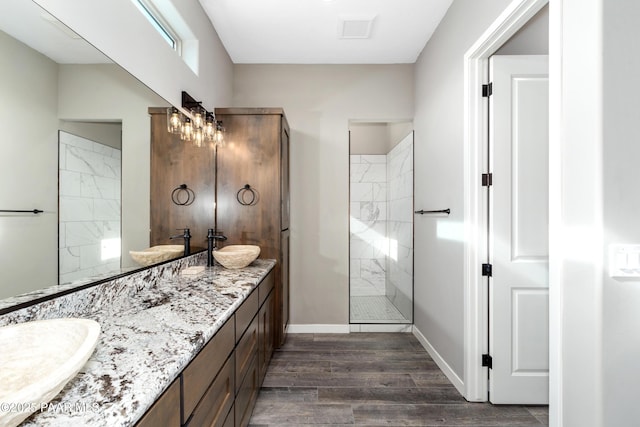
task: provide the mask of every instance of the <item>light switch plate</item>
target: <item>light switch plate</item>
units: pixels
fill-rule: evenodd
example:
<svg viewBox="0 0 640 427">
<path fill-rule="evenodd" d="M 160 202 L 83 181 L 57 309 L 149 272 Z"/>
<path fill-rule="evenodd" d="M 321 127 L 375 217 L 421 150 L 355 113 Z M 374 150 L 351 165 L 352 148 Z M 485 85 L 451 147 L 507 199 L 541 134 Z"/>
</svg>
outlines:
<svg viewBox="0 0 640 427">
<path fill-rule="evenodd" d="M 609 248 L 609 277 L 640 277 L 640 244 L 612 244 Z"/>
</svg>

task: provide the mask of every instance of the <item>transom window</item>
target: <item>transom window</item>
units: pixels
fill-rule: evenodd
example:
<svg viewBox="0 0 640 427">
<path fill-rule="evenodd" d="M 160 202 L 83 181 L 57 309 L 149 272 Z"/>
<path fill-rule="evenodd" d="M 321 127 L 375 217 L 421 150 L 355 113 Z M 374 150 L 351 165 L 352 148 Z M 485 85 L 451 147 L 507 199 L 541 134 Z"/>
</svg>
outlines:
<svg viewBox="0 0 640 427">
<path fill-rule="evenodd" d="M 163 38 L 171 47 L 171 48 L 180 53 L 180 40 L 162 16 L 153 6 L 148 0 L 134 0 L 134 3 Z"/>
</svg>

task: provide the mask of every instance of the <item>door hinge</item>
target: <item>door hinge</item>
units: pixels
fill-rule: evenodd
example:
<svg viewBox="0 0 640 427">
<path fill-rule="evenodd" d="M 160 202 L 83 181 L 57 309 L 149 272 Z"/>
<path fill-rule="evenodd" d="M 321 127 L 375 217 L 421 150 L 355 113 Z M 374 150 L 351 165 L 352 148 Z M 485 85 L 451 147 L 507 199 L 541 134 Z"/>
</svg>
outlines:
<svg viewBox="0 0 640 427">
<path fill-rule="evenodd" d="M 492 184 L 492 174 L 490 173 L 484 173 L 486 174 L 482 174 L 482 186 L 491 186 Z"/>
<path fill-rule="evenodd" d="M 482 365 L 483 367 L 487 367 L 490 369 L 492 369 L 492 357 L 488 354 L 483 354 L 482 357 Z"/>
<path fill-rule="evenodd" d="M 491 277 L 492 275 L 492 264 L 482 264 L 482 276 L 486 276 Z"/>
<path fill-rule="evenodd" d="M 482 97 L 488 97 L 492 95 L 492 83 L 487 83 L 489 84 L 483 84 L 482 87 Z"/>
</svg>

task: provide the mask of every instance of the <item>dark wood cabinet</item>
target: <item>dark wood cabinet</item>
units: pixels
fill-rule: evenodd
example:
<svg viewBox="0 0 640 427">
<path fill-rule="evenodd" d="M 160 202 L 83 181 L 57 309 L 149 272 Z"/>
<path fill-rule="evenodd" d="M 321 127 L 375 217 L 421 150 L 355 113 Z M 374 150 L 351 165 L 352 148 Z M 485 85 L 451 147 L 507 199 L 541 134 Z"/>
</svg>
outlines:
<svg viewBox="0 0 640 427">
<path fill-rule="evenodd" d="M 191 142 L 182 141 L 179 135 L 167 133 L 166 108 L 151 107 L 148 111 L 151 117 L 151 173 L 150 204 L 150 246 L 162 244 L 184 244 L 182 239 L 169 240 L 169 237 L 181 234 L 179 229 L 190 228 L 192 252 L 207 247 L 207 229 L 215 227 L 215 150 L 209 146 L 197 147 Z M 188 194 L 182 190 L 174 191 L 185 183 L 191 192 L 192 202 L 184 205 L 179 204 L 187 201 Z M 174 203 L 173 198 L 179 203 Z"/>
<path fill-rule="evenodd" d="M 273 319 L 274 311 L 274 281 L 265 279 L 261 284 L 259 288 L 259 293 L 261 305 L 258 315 L 259 316 L 258 359 L 259 384 L 261 385 L 264 379 L 274 348 L 274 324 Z"/>
<path fill-rule="evenodd" d="M 235 244 L 253 244 L 261 247 L 261 258 L 276 259 L 274 299 L 274 343 L 277 348 L 284 342 L 289 315 L 289 261 L 288 231 L 290 222 L 289 171 L 290 131 L 284 112 L 281 108 L 220 108 L 215 111 L 217 119 L 221 121 L 226 131 L 225 136 L 226 145 L 217 149 L 216 172 L 217 193 L 216 198 L 216 219 L 217 229 L 222 231 L 229 239 L 220 246 Z M 242 190 L 248 185 L 256 197 L 242 197 Z"/>
<path fill-rule="evenodd" d="M 236 328 L 237 342 L 235 352 L 236 374 L 236 391 L 234 407 L 235 427 L 244 427 L 248 425 L 263 379 L 273 351 L 273 335 L 269 332 L 273 331 L 273 301 L 275 278 L 273 270 L 243 303 L 236 312 Z"/>
<path fill-rule="evenodd" d="M 275 270 L 272 270 L 251 293 L 240 306 L 187 366 L 180 375 L 137 423 L 136 427 L 174 426 L 195 427 L 244 427 L 248 425 L 258 394 L 273 352 L 273 322 L 275 287 Z"/>
<path fill-rule="evenodd" d="M 234 386 L 234 360 L 230 357 L 223 366 L 196 407 L 186 426 L 191 427 L 222 427 L 228 417 L 235 399 Z"/>
<path fill-rule="evenodd" d="M 192 427 L 203 426 L 222 425 L 234 399 L 234 376 L 234 361 L 232 356 L 235 345 L 235 322 L 231 318 L 220 329 L 216 334 L 184 370 L 182 374 L 182 394 L 183 398 L 182 413 L 182 423 Z"/>
<path fill-rule="evenodd" d="M 181 427 L 180 416 L 180 378 L 177 378 L 137 423 L 135 427 L 154 427 L 158 426 L 177 427 Z"/>
</svg>

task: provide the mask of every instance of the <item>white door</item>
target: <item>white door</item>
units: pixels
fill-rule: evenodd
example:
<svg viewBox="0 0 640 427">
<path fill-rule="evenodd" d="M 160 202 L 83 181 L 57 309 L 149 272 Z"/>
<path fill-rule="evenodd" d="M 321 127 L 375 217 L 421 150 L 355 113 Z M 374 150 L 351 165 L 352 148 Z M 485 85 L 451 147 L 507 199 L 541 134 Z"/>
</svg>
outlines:
<svg viewBox="0 0 640 427">
<path fill-rule="evenodd" d="M 492 93 L 490 97 L 490 123 L 489 154 L 492 183 L 489 193 L 489 222 L 490 260 L 492 267 L 489 289 L 489 348 L 493 366 L 489 371 L 489 398 L 492 403 L 509 404 L 548 404 L 548 340 L 548 94 L 548 56 L 513 56 L 493 56 L 490 62 Z"/>
</svg>

